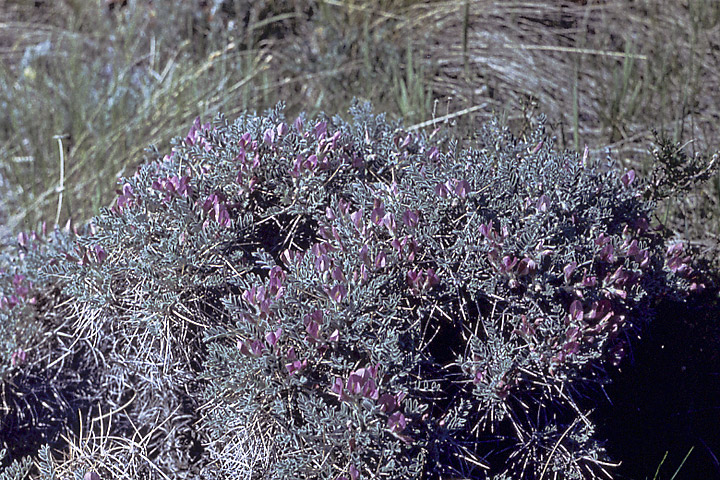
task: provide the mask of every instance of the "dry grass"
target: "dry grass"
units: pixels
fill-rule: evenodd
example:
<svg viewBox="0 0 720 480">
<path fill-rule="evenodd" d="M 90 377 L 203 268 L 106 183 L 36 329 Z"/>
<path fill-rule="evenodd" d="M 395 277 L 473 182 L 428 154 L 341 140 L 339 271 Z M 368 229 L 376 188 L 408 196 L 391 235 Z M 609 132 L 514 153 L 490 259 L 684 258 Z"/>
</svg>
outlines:
<svg viewBox="0 0 720 480">
<path fill-rule="evenodd" d="M 595 155 L 604 155 L 606 148 L 625 166 L 648 172 L 654 128 L 686 146 L 689 154 L 707 155 L 718 149 L 720 136 L 720 104 L 717 100 L 720 80 L 720 3 L 704 0 L 636 2 L 623 0 L 560 2 L 473 1 L 458 0 L 412 7 L 402 26 L 404 36 L 412 35 L 418 52 L 422 52 L 432 96 L 451 104 L 450 111 L 485 102 L 489 108 L 473 115 L 502 114 L 521 132 L 529 118 L 540 112 L 545 113 L 561 147 L 581 150 L 587 144 Z M 684 199 L 671 199 L 668 205 L 670 227 L 704 248 L 709 257 L 716 258 L 720 207 L 720 179 L 716 178 Z"/>
</svg>

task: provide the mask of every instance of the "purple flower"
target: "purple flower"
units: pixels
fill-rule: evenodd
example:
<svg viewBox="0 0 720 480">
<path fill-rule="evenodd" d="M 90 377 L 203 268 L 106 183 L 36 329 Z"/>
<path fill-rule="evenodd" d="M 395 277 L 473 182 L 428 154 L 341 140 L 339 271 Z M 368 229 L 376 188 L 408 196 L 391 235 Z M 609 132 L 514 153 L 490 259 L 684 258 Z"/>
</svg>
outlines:
<svg viewBox="0 0 720 480">
<path fill-rule="evenodd" d="M 250 342 L 238 340 L 237 341 L 237 346 L 241 353 L 247 355 L 260 356 L 264 349 L 264 345 L 258 340 L 254 340 Z"/>
<path fill-rule="evenodd" d="M 537 210 L 541 212 L 546 212 L 548 208 L 549 202 L 549 200 L 547 196 L 543 194 L 538 199 L 536 205 Z"/>
<path fill-rule="evenodd" d="M 413 228 L 418 225 L 419 217 L 418 212 L 407 209 L 403 215 L 402 220 L 409 228 Z"/>
<path fill-rule="evenodd" d="M 299 360 L 295 360 L 291 362 L 286 364 L 285 366 L 288 371 L 289 374 L 291 375 L 306 368 L 308 363 L 307 359 L 305 359 L 301 361 Z"/>
<path fill-rule="evenodd" d="M 378 199 L 374 199 L 374 207 L 371 213 L 371 221 L 377 225 L 381 224 L 385 215 L 385 211 L 384 209 L 383 202 Z"/>
<path fill-rule="evenodd" d="M 625 187 L 627 187 L 632 184 L 636 177 L 636 174 L 634 170 L 630 169 L 621 177 L 621 181 Z"/>
<path fill-rule="evenodd" d="M 319 139 L 320 137 L 325 135 L 327 130 L 327 122 L 325 121 L 319 121 L 315 126 L 313 130 L 314 136 L 315 134 L 316 139 Z"/>
<path fill-rule="evenodd" d="M 470 191 L 470 187 L 469 183 L 465 180 L 459 180 L 455 185 L 455 186 L 454 190 L 456 195 L 460 196 L 461 198 L 465 198 L 469 192 Z"/>
<path fill-rule="evenodd" d="M 294 122 L 293 125 L 295 129 L 296 129 L 298 133 L 302 133 L 304 122 L 302 118 L 303 117 L 298 116 Z"/>
<path fill-rule="evenodd" d="M 536 262 L 529 258 L 524 258 L 518 263 L 516 272 L 518 276 L 524 276 L 528 275 L 536 270 L 537 266 Z"/>
<path fill-rule="evenodd" d="M 384 251 L 380 251 L 376 256 L 374 264 L 375 268 L 376 269 L 380 269 L 385 267 L 387 263 L 387 256 L 385 252 Z"/>
<path fill-rule="evenodd" d="M 582 303 L 578 300 L 574 300 L 571 304 L 569 308 L 570 320 L 574 322 L 581 322 L 583 318 L 583 308 Z"/>
<path fill-rule="evenodd" d="M 266 339 L 267 343 L 271 346 L 275 346 L 275 345 L 281 336 L 283 332 L 283 331 L 282 327 L 278 327 L 275 331 L 272 331 L 266 334 Z"/>
<path fill-rule="evenodd" d="M 96 244 L 93 248 L 93 252 L 95 256 L 95 258 L 98 264 L 102 264 L 105 260 L 107 258 L 107 254 L 105 250 L 101 246 L 97 245 Z"/>
<path fill-rule="evenodd" d="M 360 232 L 362 230 L 363 222 L 363 213 L 362 209 L 350 214 L 350 218 L 353 223 L 358 231 Z"/>
<path fill-rule="evenodd" d="M 449 191 L 447 187 L 444 183 L 439 183 L 435 188 L 434 190 L 436 195 L 440 196 L 441 198 L 445 198 L 449 195 Z"/>
<path fill-rule="evenodd" d="M 390 213 L 388 213 L 383 217 L 382 222 L 388 230 L 391 235 L 394 235 L 396 230 L 396 225 L 395 216 Z"/>
<path fill-rule="evenodd" d="M 359 477 L 359 472 L 355 465 L 353 464 L 351 464 L 349 468 L 350 480 L 357 480 Z"/>
<path fill-rule="evenodd" d="M 406 418 L 402 413 L 398 411 L 390 415 L 388 419 L 388 426 L 392 433 L 400 433 L 406 428 L 407 424 Z"/>
<path fill-rule="evenodd" d="M 568 284 L 572 275 L 577 267 L 577 261 L 573 261 L 568 264 L 563 268 L 565 281 Z"/>
<path fill-rule="evenodd" d="M 614 248 L 612 243 L 606 243 L 602 248 L 600 252 L 599 251 L 599 256 L 600 260 L 609 263 L 613 263 L 617 260 L 614 254 Z"/>
<path fill-rule="evenodd" d="M 11 366 L 15 367 L 13 366 L 19 365 L 25 362 L 27 358 L 27 354 L 26 353 L 22 348 L 18 348 L 11 356 Z"/>
<path fill-rule="evenodd" d="M 500 271 L 503 273 L 507 273 L 511 271 L 515 266 L 518 262 L 517 258 L 513 256 L 504 256 L 501 262 Z"/>
<path fill-rule="evenodd" d="M 265 130 L 263 138 L 265 144 L 269 146 L 273 146 L 274 144 L 275 134 L 275 130 L 271 128 Z"/>
<path fill-rule="evenodd" d="M 200 118 L 198 115 L 195 119 L 185 139 L 186 144 L 192 146 L 198 144 L 203 146 L 206 151 L 211 151 L 211 146 L 205 139 L 199 135 L 202 131 L 206 131 L 210 129 L 211 123 L 201 124 Z"/>
<path fill-rule="evenodd" d="M 131 185 L 127 183 L 125 183 L 122 188 L 120 194 L 117 199 L 117 206 L 120 211 L 122 211 L 124 207 L 131 204 L 135 198 L 133 189 Z"/>
<path fill-rule="evenodd" d="M 360 368 L 350 374 L 346 384 L 346 389 L 353 395 L 377 400 L 379 396 L 375 379 L 377 376 L 377 366 L 371 367 Z"/>
<path fill-rule="evenodd" d="M 338 303 L 342 301 L 347 295 L 347 287 L 341 283 L 336 285 L 330 289 L 329 295 L 331 299 Z"/>
<path fill-rule="evenodd" d="M 341 268 L 340 267 L 336 267 L 333 271 L 331 276 L 336 281 L 345 283 L 346 282 L 346 278 Z"/>
<path fill-rule="evenodd" d="M 242 149 L 247 150 L 248 147 L 252 147 L 252 135 L 250 132 L 246 132 L 246 133 L 242 135 L 238 143 Z"/>
</svg>

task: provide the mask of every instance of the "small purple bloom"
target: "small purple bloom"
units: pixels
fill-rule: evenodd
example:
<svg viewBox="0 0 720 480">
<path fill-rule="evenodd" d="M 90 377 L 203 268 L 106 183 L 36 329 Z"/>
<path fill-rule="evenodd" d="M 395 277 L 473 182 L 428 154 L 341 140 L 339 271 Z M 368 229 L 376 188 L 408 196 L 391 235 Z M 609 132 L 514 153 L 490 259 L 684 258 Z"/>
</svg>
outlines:
<svg viewBox="0 0 720 480">
<path fill-rule="evenodd" d="M 381 411 L 385 413 L 390 413 L 397 408 L 396 399 L 394 396 L 387 393 L 383 393 L 379 398 L 377 402 L 380 406 Z"/>
<path fill-rule="evenodd" d="M 571 321 L 578 322 L 582 321 L 583 317 L 583 308 L 582 303 L 578 300 L 574 300 L 571 304 L 569 308 L 570 317 Z"/>
<path fill-rule="evenodd" d="M 568 284 L 572 275 L 577 267 L 577 261 L 573 261 L 568 264 L 563 268 L 565 281 Z"/>
<path fill-rule="evenodd" d="M 274 146 L 275 132 L 273 129 L 269 128 L 264 133 L 263 139 L 265 144 L 269 146 Z"/>
<path fill-rule="evenodd" d="M 385 215 L 384 205 L 382 201 L 378 199 L 374 199 L 374 207 L 371 213 L 371 221 L 377 225 L 381 224 Z"/>
<path fill-rule="evenodd" d="M 330 297 L 336 302 L 341 302 L 347 295 L 347 289 L 344 284 L 340 283 L 331 288 L 330 293 Z"/>
<path fill-rule="evenodd" d="M 376 269 L 384 268 L 386 266 L 387 260 L 387 256 L 385 252 L 384 251 L 380 251 L 376 256 L 375 260 L 374 265 Z"/>
<path fill-rule="evenodd" d="M 320 137 L 325 135 L 327 130 L 327 122 L 325 121 L 319 121 L 315 126 L 313 130 L 316 139 L 319 139 Z"/>
<path fill-rule="evenodd" d="M 537 210 L 541 212 L 546 212 L 548 208 L 549 202 L 549 200 L 547 196 L 543 194 L 539 197 L 537 202 L 536 205 Z"/>
<path fill-rule="evenodd" d="M 300 371 L 306 367 L 308 363 L 306 358 L 305 360 L 299 361 L 300 360 L 295 360 L 292 362 L 286 364 L 285 366 L 288 371 L 288 373 L 292 375 L 296 372 Z"/>
<path fill-rule="evenodd" d="M 461 180 L 456 183 L 454 190 L 456 195 L 460 196 L 461 198 L 465 198 L 469 192 L 470 191 L 470 187 L 469 183 L 465 180 Z"/>
<path fill-rule="evenodd" d="M 133 189 L 131 185 L 127 183 L 125 183 L 122 188 L 121 193 L 117 200 L 117 206 L 121 212 L 126 205 L 131 205 L 135 198 Z"/>
<path fill-rule="evenodd" d="M 283 330 L 281 326 L 274 331 L 266 334 L 266 339 L 267 343 L 271 346 L 275 346 L 275 345 L 281 336 L 283 332 Z"/>
<path fill-rule="evenodd" d="M 362 210 L 358 210 L 350 215 L 350 218 L 353 223 L 358 231 L 362 230 L 363 222 L 363 214 Z"/>
<path fill-rule="evenodd" d="M 400 433 L 406 428 L 407 424 L 406 418 L 402 413 L 398 411 L 390 415 L 388 419 L 388 426 L 391 432 L 396 433 Z"/>
<path fill-rule="evenodd" d="M 13 367 L 17 365 L 19 365 L 25 362 L 27 358 L 27 354 L 26 353 L 22 348 L 18 348 L 11 356 L 11 364 Z"/>
<path fill-rule="evenodd" d="M 349 468 L 350 478 L 350 480 L 357 480 L 359 477 L 359 472 L 357 468 L 356 468 L 354 464 L 351 464 Z"/>
<path fill-rule="evenodd" d="M 409 228 L 413 228 L 418 225 L 419 217 L 418 212 L 407 209 L 403 215 L 402 220 Z"/>
<path fill-rule="evenodd" d="M 439 183 L 435 188 L 434 190 L 436 195 L 440 196 L 441 198 L 445 198 L 449 195 L 449 191 L 447 187 L 444 183 Z"/>
<path fill-rule="evenodd" d="M 621 181 L 625 187 L 627 187 L 631 185 L 635 179 L 636 178 L 636 174 L 634 170 L 630 169 L 621 177 Z"/>
<path fill-rule="evenodd" d="M 97 245 L 93 246 L 93 251 L 95 255 L 96 260 L 98 264 L 102 264 L 105 260 L 107 258 L 107 254 L 105 250 L 101 246 Z"/>
<path fill-rule="evenodd" d="M 382 222 L 388 230 L 391 235 L 395 235 L 394 234 L 396 230 L 396 225 L 395 216 L 390 213 L 388 213 L 383 217 Z"/>
<path fill-rule="evenodd" d="M 502 259 L 500 271 L 504 273 L 510 272 L 515 266 L 518 262 L 517 258 L 513 256 L 504 256 Z"/>
</svg>

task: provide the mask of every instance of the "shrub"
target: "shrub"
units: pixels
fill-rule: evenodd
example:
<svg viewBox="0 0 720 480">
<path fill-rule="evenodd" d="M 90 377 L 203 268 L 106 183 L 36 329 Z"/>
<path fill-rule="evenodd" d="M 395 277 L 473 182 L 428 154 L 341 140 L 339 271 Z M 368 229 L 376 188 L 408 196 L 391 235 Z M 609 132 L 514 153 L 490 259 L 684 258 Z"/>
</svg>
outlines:
<svg viewBox="0 0 720 480">
<path fill-rule="evenodd" d="M 611 162 L 555 150 L 541 123 L 529 138 L 517 139 L 496 122 L 481 127 L 474 147 L 465 149 L 436 132 L 414 134 L 355 103 L 350 124 L 337 117 L 284 119 L 281 105 L 263 115 L 246 114 L 231 123 L 220 115 L 211 125 L 197 122 L 167 156 L 150 149 L 150 159 L 133 177 L 121 180 L 117 201 L 63 248 L 54 249 L 43 279 L 62 288 L 71 325 L 62 326 L 76 341 L 65 354 L 95 368 L 89 378 L 102 411 L 114 412 L 113 434 L 142 446 L 145 470 L 159 469 L 175 479 L 201 472 L 205 478 L 433 478 L 451 476 L 467 478 L 594 478 L 609 465 L 591 413 L 609 369 L 623 360 L 636 333 L 652 320 L 660 298 L 679 298 L 704 287 L 682 243 L 669 243 L 650 223 L 653 204 L 644 199 L 645 186 L 632 170 L 621 175 Z"/>
</svg>

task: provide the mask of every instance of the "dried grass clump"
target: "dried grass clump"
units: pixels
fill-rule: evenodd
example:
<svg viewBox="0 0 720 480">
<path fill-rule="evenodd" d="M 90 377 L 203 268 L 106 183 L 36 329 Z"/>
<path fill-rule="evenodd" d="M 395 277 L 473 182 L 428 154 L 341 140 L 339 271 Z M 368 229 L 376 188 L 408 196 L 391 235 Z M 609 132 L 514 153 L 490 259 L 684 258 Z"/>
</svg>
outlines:
<svg viewBox="0 0 720 480">
<path fill-rule="evenodd" d="M 655 145 L 654 129 L 663 132 L 693 155 L 708 157 L 720 146 L 720 106 L 714 93 L 720 90 L 720 3 L 701 0 L 646 2 L 624 0 L 543 2 L 454 0 L 412 5 L 403 14 L 404 20 L 396 27 L 411 44 L 426 74 L 425 79 L 442 113 L 480 104 L 485 108 L 458 119 L 458 126 L 473 132 L 476 118 L 504 112 L 513 126 L 523 134 L 534 111 L 546 113 L 562 147 L 580 150 L 587 144 L 593 152 L 609 148 L 621 162 L 645 175 L 653 167 L 649 152 Z M 720 254 L 717 232 L 720 227 L 720 190 L 715 176 L 711 182 L 699 185 L 682 200 L 670 198 L 660 208 L 668 213 L 660 220 L 703 252 L 706 258 L 716 262 Z"/>
</svg>

